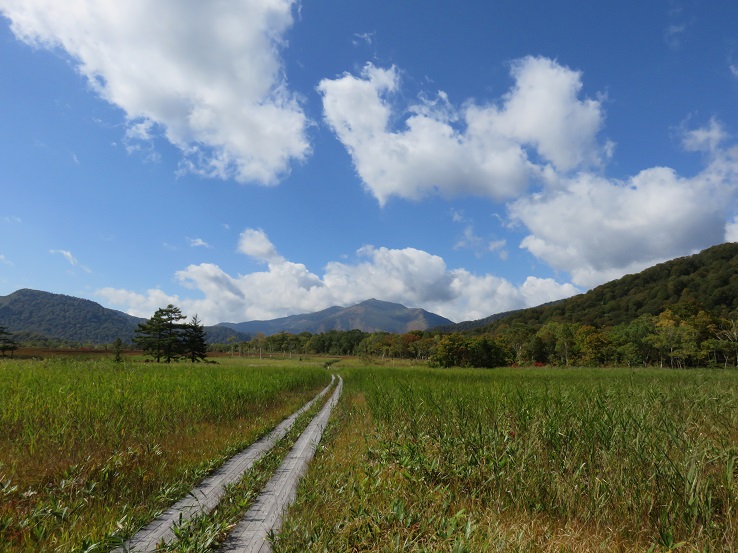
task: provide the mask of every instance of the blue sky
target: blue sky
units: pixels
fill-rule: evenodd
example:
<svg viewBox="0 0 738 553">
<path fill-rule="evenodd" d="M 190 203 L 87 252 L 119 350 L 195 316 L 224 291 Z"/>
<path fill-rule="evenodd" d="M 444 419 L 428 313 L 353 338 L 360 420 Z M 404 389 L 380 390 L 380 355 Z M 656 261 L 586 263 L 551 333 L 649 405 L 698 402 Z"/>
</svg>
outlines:
<svg viewBox="0 0 738 553">
<path fill-rule="evenodd" d="M 376 298 L 427 309 L 459 322 L 573 295 L 628 273 L 726 241 L 738 241 L 738 4 L 731 1 L 655 1 L 651 2 L 447 1 L 250 0 L 241 2 L 69 0 L 0 0 L 0 296 L 25 287 L 82 297 L 143 317 L 172 302 L 209 324 L 273 318 Z"/>
</svg>

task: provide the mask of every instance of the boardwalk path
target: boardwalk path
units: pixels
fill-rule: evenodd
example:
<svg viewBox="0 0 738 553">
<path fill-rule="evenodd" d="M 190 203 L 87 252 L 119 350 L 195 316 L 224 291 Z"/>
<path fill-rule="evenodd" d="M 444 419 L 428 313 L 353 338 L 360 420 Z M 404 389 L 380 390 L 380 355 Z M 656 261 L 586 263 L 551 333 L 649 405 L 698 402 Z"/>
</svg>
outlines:
<svg viewBox="0 0 738 553">
<path fill-rule="evenodd" d="M 155 551 L 157 544 L 171 541 L 174 536 L 174 527 L 201 513 L 209 513 L 216 507 L 224 494 L 226 486 L 239 482 L 244 472 L 248 470 L 276 444 L 290 429 L 299 415 L 308 410 L 317 400 L 325 395 L 333 384 L 335 377 L 332 377 L 330 384 L 308 403 L 277 426 L 273 431 L 230 459 L 214 473 L 203 481 L 187 495 L 138 532 L 122 546 L 114 550 L 113 553 L 135 552 L 139 553 Z M 339 376 L 339 388 L 342 383 Z"/>
<path fill-rule="evenodd" d="M 278 532 L 281 526 L 283 512 L 295 498 L 297 485 L 311 461 L 333 408 L 337 402 L 342 390 L 342 380 L 339 376 L 339 382 L 332 396 L 320 412 L 310 423 L 245 516 L 232 532 L 220 551 L 224 553 L 267 553 L 271 551 L 271 544 L 266 539 L 269 532 Z"/>
</svg>

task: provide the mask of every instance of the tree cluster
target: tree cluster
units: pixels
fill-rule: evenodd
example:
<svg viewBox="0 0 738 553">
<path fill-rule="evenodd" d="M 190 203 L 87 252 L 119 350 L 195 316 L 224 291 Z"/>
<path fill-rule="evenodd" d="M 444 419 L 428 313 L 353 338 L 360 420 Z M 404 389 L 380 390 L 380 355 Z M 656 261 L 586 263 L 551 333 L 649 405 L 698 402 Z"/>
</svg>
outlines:
<svg viewBox="0 0 738 553">
<path fill-rule="evenodd" d="M 659 366 L 676 368 L 706 366 L 738 366 L 738 311 L 722 316 L 704 309 L 695 302 L 684 300 L 665 308 L 656 315 L 644 315 L 616 325 L 599 327 L 583 323 L 552 320 L 536 327 L 516 321 L 499 325 L 495 332 L 495 339 L 507 350 L 512 362 L 520 364 L 593 365 Z"/>
<path fill-rule="evenodd" d="M 184 322 L 187 318 L 179 308 L 170 304 L 165 308 L 159 308 L 149 320 L 138 325 L 133 342 L 148 355 L 154 358 L 157 363 L 162 361 L 168 363 L 182 358 L 187 359 L 194 363 L 205 359 L 207 351 L 206 333 L 196 314 L 189 322 Z"/>
</svg>

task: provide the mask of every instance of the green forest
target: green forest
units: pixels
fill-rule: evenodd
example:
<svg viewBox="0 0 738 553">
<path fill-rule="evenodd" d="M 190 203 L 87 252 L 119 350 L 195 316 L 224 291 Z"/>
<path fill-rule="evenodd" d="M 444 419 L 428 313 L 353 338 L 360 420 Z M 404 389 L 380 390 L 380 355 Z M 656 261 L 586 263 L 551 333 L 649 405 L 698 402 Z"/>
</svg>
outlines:
<svg viewBox="0 0 738 553">
<path fill-rule="evenodd" d="M 635 275 L 628 275 L 570 299 L 453 326 L 401 334 L 333 331 L 314 335 L 309 333 L 257 336 L 246 342 L 221 345 L 213 348 L 237 354 L 307 354 L 350 355 L 418 359 L 439 366 L 492 367 L 510 365 L 579 365 L 658 366 L 663 367 L 738 366 L 738 244 L 729 243 L 710 248 L 700 253 L 659 264 Z"/>
</svg>

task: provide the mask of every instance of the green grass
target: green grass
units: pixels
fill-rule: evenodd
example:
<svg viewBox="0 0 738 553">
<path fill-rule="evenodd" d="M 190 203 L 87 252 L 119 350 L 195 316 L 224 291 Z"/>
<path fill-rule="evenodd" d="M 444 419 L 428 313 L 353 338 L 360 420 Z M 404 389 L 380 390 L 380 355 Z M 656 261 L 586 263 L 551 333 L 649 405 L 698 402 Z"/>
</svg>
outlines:
<svg viewBox="0 0 738 553">
<path fill-rule="evenodd" d="M 697 371 L 598 369 L 437 370 L 392 363 L 368 367 L 353 359 L 342 359 L 330 367 L 344 376 L 344 392 L 274 548 L 275 553 L 314 551 L 668 551 L 722 551 L 738 549 L 738 371 Z M 188 490 L 210 470 L 303 404 L 330 380 L 323 360 L 220 358 L 221 365 L 194 366 L 71 360 L 0 362 L 0 551 L 79 551 L 127 535 Z M 182 530 L 177 550 L 204 551 L 221 540 L 287 450 L 290 440 L 284 441 L 235 487 L 219 510 Z"/>
<path fill-rule="evenodd" d="M 149 521 L 155 512 L 168 506 L 229 456 L 249 444 L 309 399 L 329 381 L 330 375 L 317 364 L 292 364 L 262 363 L 262 367 L 245 360 L 223 360 L 217 365 L 114 363 L 106 360 L 50 359 L 42 361 L 2 361 L 0 365 L 0 548 L 5 551 L 81 551 L 96 543 L 111 543 Z"/>
<path fill-rule="evenodd" d="M 275 552 L 320 551 L 635 551 L 656 550 L 733 550 L 738 545 L 738 372 L 596 370 L 590 369 L 465 371 L 449 370 L 370 368 L 345 371 L 345 393 L 320 454 L 316 458 L 275 547 Z"/>
</svg>

